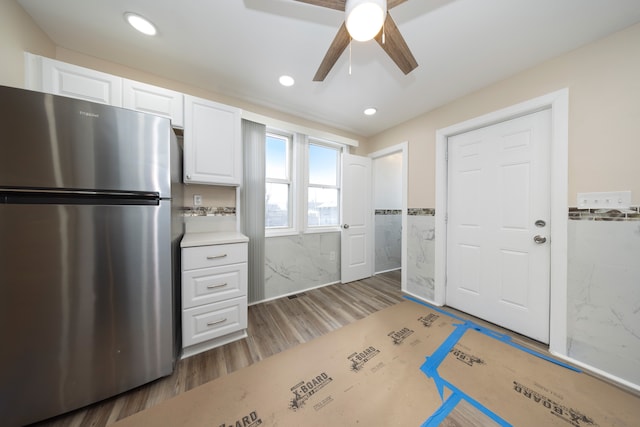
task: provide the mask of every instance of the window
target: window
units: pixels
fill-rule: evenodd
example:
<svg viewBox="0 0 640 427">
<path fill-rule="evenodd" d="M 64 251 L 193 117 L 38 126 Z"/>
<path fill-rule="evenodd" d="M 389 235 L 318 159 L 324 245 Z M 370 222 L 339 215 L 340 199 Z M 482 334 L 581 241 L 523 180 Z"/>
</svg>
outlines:
<svg viewBox="0 0 640 427">
<path fill-rule="evenodd" d="M 265 167 L 266 179 L 265 204 L 265 228 L 292 228 L 292 192 L 291 169 L 291 138 L 286 135 L 267 133 L 265 156 L 266 163 Z"/>
<path fill-rule="evenodd" d="M 302 134 L 294 135 L 268 129 L 266 138 L 265 165 L 266 182 L 265 195 L 265 227 L 268 236 L 298 233 L 302 231 L 321 231 L 338 228 L 340 219 L 340 161 L 341 145 L 312 139 Z"/>
<path fill-rule="evenodd" d="M 307 226 L 310 228 L 316 227 L 339 226 L 339 159 L 340 150 L 338 148 L 319 144 L 311 141 L 308 146 L 308 159 Z"/>
</svg>

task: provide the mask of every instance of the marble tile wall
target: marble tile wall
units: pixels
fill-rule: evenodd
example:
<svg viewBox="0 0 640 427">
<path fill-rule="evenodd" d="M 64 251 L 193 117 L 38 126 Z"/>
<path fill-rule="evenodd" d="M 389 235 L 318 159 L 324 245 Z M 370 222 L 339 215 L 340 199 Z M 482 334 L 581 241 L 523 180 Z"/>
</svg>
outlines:
<svg viewBox="0 0 640 427">
<path fill-rule="evenodd" d="M 407 282 L 404 290 L 416 296 L 430 300 L 434 299 L 435 242 L 435 209 L 412 208 L 408 210 L 407 223 Z"/>
<path fill-rule="evenodd" d="M 584 210 L 571 209 L 569 213 L 568 232 L 568 315 L 567 336 L 568 356 L 640 386 L 640 215 L 635 207 L 631 212 L 609 211 L 598 211 L 588 212 Z"/>
<path fill-rule="evenodd" d="M 569 357 L 640 386 L 640 261 L 640 210 L 636 207 L 627 212 L 611 211 L 582 211 L 572 208 L 568 215 L 568 319 L 567 332 Z M 268 238 L 266 245 L 266 299 L 304 290 L 301 285 L 306 289 L 340 280 L 340 233 L 328 233 Z M 434 297 L 435 235 L 434 209 L 410 209 L 408 213 L 407 272 L 406 292 L 430 300 Z M 387 216 L 381 221 L 391 221 L 393 215 L 376 215 L 376 221 Z M 334 260 L 329 260 L 332 250 L 336 255 Z"/>
<path fill-rule="evenodd" d="M 380 272 L 387 271 L 401 268 L 402 219 L 402 210 L 375 210 L 375 257 L 374 272 Z"/>
<path fill-rule="evenodd" d="M 298 292 L 315 287 L 340 281 L 340 232 L 333 232 L 329 233 L 318 233 L 266 238 L 265 243 L 265 299 L 269 299 Z"/>
</svg>

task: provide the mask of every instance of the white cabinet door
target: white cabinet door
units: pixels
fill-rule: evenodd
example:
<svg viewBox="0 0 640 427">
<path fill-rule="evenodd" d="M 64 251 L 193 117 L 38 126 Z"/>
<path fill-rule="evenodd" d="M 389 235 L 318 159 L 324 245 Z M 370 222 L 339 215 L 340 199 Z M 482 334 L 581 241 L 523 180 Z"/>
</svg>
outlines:
<svg viewBox="0 0 640 427">
<path fill-rule="evenodd" d="M 60 95 L 116 106 L 122 106 L 122 79 L 109 74 L 46 58 L 42 58 L 42 90 L 45 92 Z"/>
<path fill-rule="evenodd" d="M 183 94 L 175 91 L 131 80 L 127 79 L 123 79 L 123 107 L 170 118 L 172 122 L 172 126 L 181 128 L 184 126 L 183 103 Z"/>
<path fill-rule="evenodd" d="M 184 183 L 191 183 L 225 185 L 241 185 L 241 113 L 239 109 L 192 96 L 185 95 L 184 168 Z"/>
</svg>

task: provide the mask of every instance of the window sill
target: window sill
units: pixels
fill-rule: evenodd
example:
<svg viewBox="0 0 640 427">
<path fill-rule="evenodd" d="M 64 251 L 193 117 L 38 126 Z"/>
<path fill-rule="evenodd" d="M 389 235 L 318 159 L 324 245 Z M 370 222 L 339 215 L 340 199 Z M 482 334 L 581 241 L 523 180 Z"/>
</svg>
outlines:
<svg viewBox="0 0 640 427">
<path fill-rule="evenodd" d="M 303 234 L 308 234 L 327 233 L 340 232 L 341 228 L 339 226 L 336 226 L 332 227 L 325 227 L 309 228 L 304 231 Z"/>
<path fill-rule="evenodd" d="M 298 235 L 311 234 L 336 233 L 341 232 L 341 227 L 325 227 L 323 228 L 319 228 L 307 229 L 302 232 L 295 230 L 291 229 L 281 230 L 275 230 L 265 231 L 265 238 L 294 236 Z"/>
<path fill-rule="evenodd" d="M 265 238 L 276 237 L 294 236 L 300 234 L 297 230 L 290 229 L 287 229 L 283 230 L 265 230 Z"/>
</svg>

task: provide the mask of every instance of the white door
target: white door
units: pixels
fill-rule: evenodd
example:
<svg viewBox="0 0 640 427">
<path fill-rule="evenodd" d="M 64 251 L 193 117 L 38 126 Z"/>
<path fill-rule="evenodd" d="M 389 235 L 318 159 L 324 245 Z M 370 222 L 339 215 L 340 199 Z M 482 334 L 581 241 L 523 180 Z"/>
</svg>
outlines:
<svg viewBox="0 0 640 427">
<path fill-rule="evenodd" d="M 448 179 L 446 304 L 545 343 L 549 343 L 550 240 L 550 178 L 549 174 L 550 144 L 550 109 L 448 138 Z"/>
<path fill-rule="evenodd" d="M 344 153 L 342 157 L 342 183 L 341 187 L 342 213 L 341 258 L 341 282 L 345 283 L 370 277 L 373 271 L 372 243 L 373 235 L 371 202 L 372 198 L 371 187 L 371 158 L 358 156 Z"/>
</svg>

